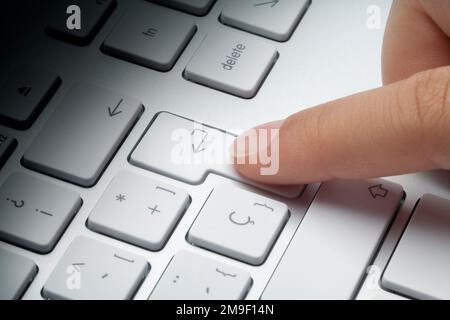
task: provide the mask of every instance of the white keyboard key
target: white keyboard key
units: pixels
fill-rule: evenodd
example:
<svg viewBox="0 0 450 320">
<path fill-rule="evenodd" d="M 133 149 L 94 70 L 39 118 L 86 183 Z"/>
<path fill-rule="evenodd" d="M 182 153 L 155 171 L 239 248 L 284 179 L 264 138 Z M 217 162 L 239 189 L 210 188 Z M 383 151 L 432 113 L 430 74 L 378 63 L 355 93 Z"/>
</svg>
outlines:
<svg viewBox="0 0 450 320">
<path fill-rule="evenodd" d="M 93 230 L 147 249 L 155 251 L 162 249 L 180 218 L 189 204 L 190 199 L 188 194 L 184 191 L 166 184 L 135 174 L 127 172 L 120 172 L 109 185 L 91 214 L 88 221 L 88 227 Z"/>
<path fill-rule="evenodd" d="M 37 267 L 33 261 L 29 259 L 0 248 L 0 300 L 17 300 L 21 297 L 30 283 L 31 283 L 38 271 Z"/>
<path fill-rule="evenodd" d="M 143 111 L 143 107 L 139 101 L 105 89 L 91 85 L 79 83 L 73 86 L 67 94 L 53 115 L 24 156 L 23 161 L 24 165 L 30 168 L 61 179 L 86 187 L 94 185 L 122 141 Z"/>
<path fill-rule="evenodd" d="M 53 95 L 61 83 L 61 79 L 54 73 L 37 67 L 32 65 L 21 65 L 14 68 L 6 80 L 0 88 L 0 123 L 18 129 L 25 129 L 29 128 L 45 106 L 48 101 Z"/>
<path fill-rule="evenodd" d="M 148 263 L 144 258 L 92 239 L 84 237 L 78 237 L 72 243 L 56 266 L 43 288 L 43 297 L 50 299 L 91 300 L 123 300 L 133 298 L 140 285 L 147 275 L 149 271 L 150 267 Z"/>
<path fill-rule="evenodd" d="M 450 200 L 427 194 L 421 198 L 383 275 L 382 284 L 385 288 L 416 299 L 450 299 L 450 225 Z"/>
<path fill-rule="evenodd" d="M 185 251 L 181 251 L 174 256 L 159 281 L 149 299 L 158 300 L 233 300 L 244 299 L 252 284 L 252 280 L 248 272 L 241 270 L 202 256 Z"/>
<path fill-rule="evenodd" d="M 260 184 L 245 180 L 236 172 L 230 160 L 229 149 L 235 139 L 234 135 L 225 132 L 166 112 L 160 113 L 130 156 L 130 163 L 144 169 L 151 170 L 191 184 L 199 184 L 205 179 L 207 174 L 211 172 L 239 181 L 250 184 L 257 187 L 286 197 L 293 198 L 297 197 L 305 187 L 303 186 L 276 187 Z"/>
<path fill-rule="evenodd" d="M 188 233 L 187 240 L 193 244 L 248 263 L 254 265 L 259 265 L 264 262 L 289 217 L 288 207 L 284 204 L 262 196 L 227 185 L 218 185 L 212 192 Z"/>
<path fill-rule="evenodd" d="M 103 45 L 103 49 L 106 53 L 131 62 L 162 71 L 167 71 L 171 69 L 187 44 L 194 34 L 196 27 L 192 18 L 181 13 L 155 5 L 146 3 L 142 3 L 125 14 L 105 41 Z"/>
<path fill-rule="evenodd" d="M 403 190 L 401 186 L 381 179 L 355 181 L 335 181 L 323 183 L 315 199 L 308 210 L 262 296 L 263 299 L 350 299 L 354 297 L 367 270 L 402 200 Z"/>
<path fill-rule="evenodd" d="M 13 138 L 12 137 L 1 132 L 0 133 L 0 169 L 4 164 L 10 156 L 16 147 L 17 145 L 17 141 Z"/>
<path fill-rule="evenodd" d="M 276 60 L 278 56 L 277 50 L 271 45 L 254 38 L 248 36 L 242 33 L 227 30 L 209 34 L 204 40 L 186 67 L 184 73 L 185 78 L 194 82 L 222 91 L 245 98 L 251 98 L 255 96 L 260 87 Z"/>
<path fill-rule="evenodd" d="M 54 0 L 50 2 L 49 13 L 49 23 L 46 29 L 46 32 L 53 37 L 79 45 L 86 45 L 90 43 L 116 6 L 116 0 Z M 68 21 L 72 23 L 72 19 L 69 19 L 68 9 L 71 9 L 71 14 L 78 12 L 71 6 L 78 5 L 80 12 L 80 24 L 78 29 L 69 24 L 72 28 L 68 28 Z"/>
<path fill-rule="evenodd" d="M 201 16 L 206 14 L 210 9 L 213 4 L 214 4 L 215 0 L 149 0 L 151 1 L 177 9 L 193 14 Z"/>
<path fill-rule="evenodd" d="M 220 18 L 223 23 L 264 37 L 279 41 L 286 41 L 290 36 L 308 7 L 310 0 L 284 0 L 280 1 L 276 0 L 252 0 L 248 1 L 236 0 L 230 0 L 222 12 Z"/>
<path fill-rule="evenodd" d="M 41 253 L 47 253 L 51 251 L 73 217 L 80 207 L 82 202 L 78 194 L 75 192 L 47 182 L 23 173 L 14 173 L 8 178 L 0 188 L 0 239 L 7 241 L 19 246 Z"/>
</svg>

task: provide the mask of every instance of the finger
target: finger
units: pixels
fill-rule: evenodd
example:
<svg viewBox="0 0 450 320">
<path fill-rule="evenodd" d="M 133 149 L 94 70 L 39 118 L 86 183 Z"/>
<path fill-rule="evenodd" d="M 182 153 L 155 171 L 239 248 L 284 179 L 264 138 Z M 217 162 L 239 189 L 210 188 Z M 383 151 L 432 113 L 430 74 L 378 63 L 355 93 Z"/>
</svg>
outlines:
<svg viewBox="0 0 450 320">
<path fill-rule="evenodd" d="M 383 81 L 386 85 L 406 78 L 418 72 L 442 66 L 450 65 L 450 1 L 446 0 L 397 0 L 393 2 L 385 33 L 382 58 Z"/>
<path fill-rule="evenodd" d="M 239 136 L 234 145 L 236 170 L 244 176 L 264 183 L 279 184 L 294 184 L 316 182 L 335 178 L 356 179 L 395 175 L 416 171 L 437 168 L 450 168 L 450 66 L 420 73 L 408 79 L 384 87 L 347 97 L 296 113 L 281 123 L 270 123 L 267 128 L 279 127 L 278 136 L 272 139 L 259 139 L 257 153 L 258 163 L 252 164 L 255 151 L 241 146 L 248 141 L 249 133 Z M 272 175 L 262 174 L 264 168 L 270 167 L 266 159 L 262 162 L 262 155 L 270 154 L 271 164 L 278 160 L 278 171 Z M 263 124 L 259 129 L 265 129 Z"/>
</svg>

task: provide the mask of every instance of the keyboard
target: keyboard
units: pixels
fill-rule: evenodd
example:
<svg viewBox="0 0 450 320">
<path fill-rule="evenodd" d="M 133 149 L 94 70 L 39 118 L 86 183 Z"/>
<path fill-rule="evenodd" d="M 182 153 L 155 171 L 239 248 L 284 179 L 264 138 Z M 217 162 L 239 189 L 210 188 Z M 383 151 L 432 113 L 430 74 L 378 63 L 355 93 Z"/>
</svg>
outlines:
<svg viewBox="0 0 450 320">
<path fill-rule="evenodd" d="M 54 0 L 38 6 L 30 22 L 0 64 L 0 168 L 0 299 L 136 299 L 141 300 L 234 299 L 450 299 L 450 191 L 450 173 L 446 170 L 356 181 L 341 180 L 297 186 L 269 186 L 249 181 L 237 174 L 229 160 L 229 146 L 238 134 L 261 122 L 281 118 L 310 105 L 380 85 L 380 49 L 383 31 L 365 28 L 366 10 L 374 1 L 281 0 L 277 1 L 187 0 Z M 384 18 L 388 15 L 390 0 L 376 1 Z M 75 20 L 66 20 L 79 9 L 82 18 L 79 30 Z"/>
</svg>

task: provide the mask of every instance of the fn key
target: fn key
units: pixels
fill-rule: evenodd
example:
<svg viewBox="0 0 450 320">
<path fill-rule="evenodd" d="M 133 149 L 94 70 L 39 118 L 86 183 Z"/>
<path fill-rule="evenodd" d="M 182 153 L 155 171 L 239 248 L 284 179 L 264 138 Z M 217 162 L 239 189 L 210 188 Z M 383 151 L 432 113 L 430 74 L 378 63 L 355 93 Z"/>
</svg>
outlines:
<svg viewBox="0 0 450 320">
<path fill-rule="evenodd" d="M 137 100 L 112 91 L 91 85 L 81 83 L 73 86 L 67 94 L 56 111 L 23 157 L 23 164 L 30 168 L 61 179 L 86 187 L 93 186 L 124 138 L 131 129 L 143 110 L 141 103 Z"/>
</svg>

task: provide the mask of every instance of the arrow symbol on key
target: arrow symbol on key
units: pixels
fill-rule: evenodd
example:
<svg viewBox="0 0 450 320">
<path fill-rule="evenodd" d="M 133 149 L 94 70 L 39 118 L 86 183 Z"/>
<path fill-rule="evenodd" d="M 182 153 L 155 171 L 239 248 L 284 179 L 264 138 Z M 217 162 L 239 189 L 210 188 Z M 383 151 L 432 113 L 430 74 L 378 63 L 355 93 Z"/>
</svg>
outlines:
<svg viewBox="0 0 450 320">
<path fill-rule="evenodd" d="M 387 196 L 388 192 L 389 191 L 385 188 L 383 188 L 382 184 L 377 184 L 379 185 L 372 186 L 368 188 L 369 192 L 370 192 L 372 197 L 375 199 L 378 197 L 380 197 L 384 198 Z"/>
<path fill-rule="evenodd" d="M 108 107 L 109 116 L 112 117 L 113 117 L 123 112 L 121 111 L 123 110 L 118 110 L 118 109 L 120 105 L 123 101 L 123 99 L 120 99 L 120 100 L 117 105 L 116 105 L 114 109 L 111 109 L 111 107 Z"/>
<path fill-rule="evenodd" d="M 199 153 L 205 150 L 204 144 L 206 139 L 208 135 L 208 132 L 204 130 L 200 129 L 195 129 L 191 132 L 192 148 L 192 152 L 195 153 Z"/>
<path fill-rule="evenodd" d="M 254 7 L 257 7 L 266 5 L 270 5 L 270 7 L 272 7 L 276 6 L 279 2 L 279 0 L 271 0 L 273 1 L 269 1 L 255 4 Z"/>
</svg>

